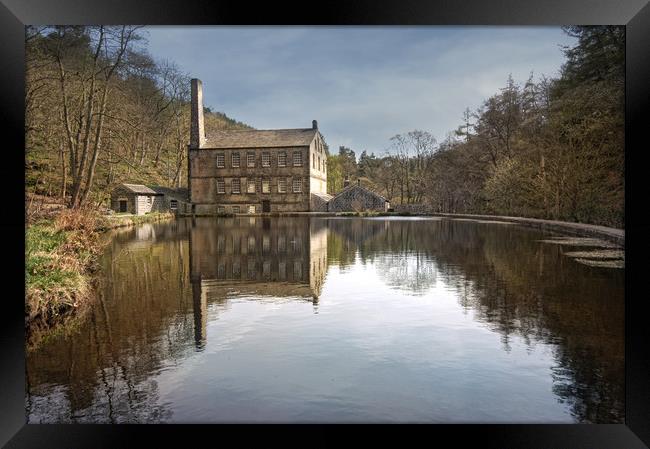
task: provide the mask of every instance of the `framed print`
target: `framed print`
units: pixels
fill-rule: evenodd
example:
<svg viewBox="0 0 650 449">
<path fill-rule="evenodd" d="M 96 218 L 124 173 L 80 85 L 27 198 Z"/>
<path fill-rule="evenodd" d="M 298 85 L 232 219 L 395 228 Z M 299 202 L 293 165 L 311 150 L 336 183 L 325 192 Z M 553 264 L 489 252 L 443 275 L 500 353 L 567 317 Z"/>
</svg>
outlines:
<svg viewBox="0 0 650 449">
<path fill-rule="evenodd" d="M 294 427 L 264 425 L 265 438 L 297 428 L 337 442 L 322 424 L 380 424 L 343 427 L 349 432 L 367 430 L 379 437 L 401 430 L 489 447 L 645 448 L 650 442 L 650 397 L 644 285 L 649 224 L 644 206 L 649 188 L 642 175 L 649 92 L 650 5 L 638 0 L 595 5 L 587 1 L 482 3 L 396 2 L 313 5 L 313 10 L 216 2 L 85 3 L 4 1 L 0 8 L 2 111 L 6 126 L 5 212 L 7 293 L 2 332 L 3 365 L 0 416 L 0 441 L 8 447 L 113 447 L 229 434 L 235 438 L 243 427 L 224 424 L 302 424 Z"/>
</svg>

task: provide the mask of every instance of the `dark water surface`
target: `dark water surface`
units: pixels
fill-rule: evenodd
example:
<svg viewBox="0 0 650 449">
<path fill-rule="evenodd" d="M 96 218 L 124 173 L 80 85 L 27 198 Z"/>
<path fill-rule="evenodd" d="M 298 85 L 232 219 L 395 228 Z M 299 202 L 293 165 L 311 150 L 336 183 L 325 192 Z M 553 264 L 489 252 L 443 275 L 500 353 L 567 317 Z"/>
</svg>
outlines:
<svg viewBox="0 0 650 449">
<path fill-rule="evenodd" d="M 624 269 L 585 266 L 562 254 L 576 248 L 539 242 L 550 234 L 509 224 L 433 219 L 335 218 L 280 218 L 244 217 L 188 219 L 116 231 L 103 262 L 105 276 L 97 304 L 78 328 L 48 339 L 40 348 L 27 354 L 27 413 L 29 422 L 418 422 L 477 423 L 624 422 Z"/>
</svg>

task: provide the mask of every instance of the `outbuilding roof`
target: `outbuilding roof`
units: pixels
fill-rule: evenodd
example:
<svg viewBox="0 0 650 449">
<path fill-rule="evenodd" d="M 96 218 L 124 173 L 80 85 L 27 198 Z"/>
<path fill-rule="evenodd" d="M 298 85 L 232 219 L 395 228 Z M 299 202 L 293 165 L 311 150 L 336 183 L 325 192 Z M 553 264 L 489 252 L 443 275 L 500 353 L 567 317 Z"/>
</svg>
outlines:
<svg viewBox="0 0 650 449">
<path fill-rule="evenodd" d="M 142 194 L 154 195 L 158 194 L 157 192 L 148 187 L 144 185 L 132 184 L 128 184 L 124 183 L 120 185 L 133 193 Z"/>
<path fill-rule="evenodd" d="M 220 130 L 207 132 L 206 141 L 202 148 L 212 148 L 216 149 L 235 148 L 287 147 L 302 146 L 309 146 L 314 139 L 318 130 L 311 128 L 302 128 L 298 129 L 256 130 Z"/>
<path fill-rule="evenodd" d="M 335 195 L 334 196 L 331 201 L 336 199 L 343 194 L 351 190 L 356 189 L 361 189 L 364 193 L 372 195 L 379 198 L 384 201 L 389 202 L 386 198 L 379 194 L 357 183 L 351 184 L 346 187 Z"/>
<path fill-rule="evenodd" d="M 172 199 L 183 201 L 188 201 L 189 196 L 189 192 L 187 188 L 171 188 L 159 186 L 152 186 L 151 188 L 159 194 L 165 195 Z"/>
</svg>

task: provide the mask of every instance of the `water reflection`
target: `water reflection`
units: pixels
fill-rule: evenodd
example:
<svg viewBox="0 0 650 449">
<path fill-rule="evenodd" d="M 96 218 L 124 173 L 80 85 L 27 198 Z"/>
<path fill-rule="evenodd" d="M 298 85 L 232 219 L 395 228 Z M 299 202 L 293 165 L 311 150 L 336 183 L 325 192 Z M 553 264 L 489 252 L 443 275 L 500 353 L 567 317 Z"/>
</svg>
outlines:
<svg viewBox="0 0 650 449">
<path fill-rule="evenodd" d="M 53 337 L 27 356 L 27 413 L 29 422 L 161 422 L 194 419 L 206 422 L 233 415 L 244 400 L 254 401 L 260 421 L 293 415 L 281 405 L 318 420 L 357 420 L 482 422 L 551 420 L 606 423 L 623 422 L 623 311 L 624 271 L 584 266 L 561 254 L 569 249 L 539 242 L 541 232 L 508 225 L 441 220 L 412 220 L 242 217 L 217 219 L 197 218 L 116 231 L 104 261 L 104 279 L 97 306 L 77 328 Z M 272 365 L 274 370 L 288 370 L 276 379 L 256 365 L 273 346 L 285 358 Z M 301 390 L 288 380 L 292 372 L 312 372 L 326 377 Z M 518 400 L 543 403 L 524 417 L 514 412 Z M 391 394 L 404 394 L 415 385 L 422 390 L 408 401 L 389 398 Z M 497 346 L 486 341 L 482 329 L 500 337 Z M 358 381 L 348 373 L 352 364 L 360 364 Z M 213 366 L 210 362 L 226 350 L 231 355 Z M 471 397 L 473 407 L 453 406 L 454 397 L 459 404 Z M 392 347 L 386 336 L 399 336 L 399 346 Z M 338 386 L 328 379 L 342 377 L 348 380 Z M 442 304 L 447 296 L 453 298 L 455 308 Z M 189 392 L 185 401 L 174 395 L 176 391 Z M 279 305 L 271 314 L 263 304 Z M 261 346 L 248 348 L 247 342 L 259 341 Z M 242 325 L 244 317 L 259 323 Z M 241 358 L 242 370 L 230 357 Z M 241 340 L 231 340 L 235 334 L 247 336 Z M 241 412 L 243 421 L 254 414 Z M 194 368 L 192 379 L 184 372 Z M 297 395 L 289 405 L 287 395 Z"/>
<path fill-rule="evenodd" d="M 327 230 L 324 221 L 311 222 L 307 219 L 286 218 L 236 217 L 220 220 L 218 227 L 211 218 L 198 218 L 193 221 L 189 235 L 190 257 L 190 274 L 193 296 L 196 347 L 200 349 L 206 345 L 208 304 L 214 304 L 226 309 L 229 297 L 242 297 L 258 300 L 262 298 L 290 298 L 312 302 L 314 313 L 318 312 L 318 303 L 327 270 Z"/>
</svg>

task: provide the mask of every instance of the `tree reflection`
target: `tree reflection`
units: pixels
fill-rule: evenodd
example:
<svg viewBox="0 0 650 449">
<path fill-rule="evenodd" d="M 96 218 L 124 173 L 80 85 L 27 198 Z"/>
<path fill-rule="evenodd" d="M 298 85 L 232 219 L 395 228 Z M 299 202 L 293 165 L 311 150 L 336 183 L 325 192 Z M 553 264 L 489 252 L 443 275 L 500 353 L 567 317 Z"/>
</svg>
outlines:
<svg viewBox="0 0 650 449">
<path fill-rule="evenodd" d="M 512 335 L 518 335 L 529 346 L 539 343 L 554 344 L 556 365 L 552 370 L 554 392 L 561 401 L 568 404 L 575 419 L 580 422 L 593 423 L 624 422 L 624 368 L 623 273 L 619 270 L 585 267 L 562 255 L 560 247 L 539 242 L 540 232 L 507 225 L 445 220 L 435 221 L 359 220 L 330 220 L 330 232 L 342 238 L 331 238 L 328 253 L 332 263 L 346 264 L 358 253 L 363 263 L 372 262 L 384 282 L 393 288 L 405 289 L 414 294 L 424 294 L 439 281 L 453 289 L 462 307 L 474 311 L 475 319 L 501 334 L 504 350 L 509 351 Z"/>
<path fill-rule="evenodd" d="M 173 419 L 171 409 L 163 400 L 157 376 L 169 368 L 179 366 L 209 345 L 208 322 L 229 309 L 232 297 L 250 300 L 311 302 L 316 314 L 330 264 L 344 271 L 356 263 L 372 265 L 386 286 L 420 296 L 441 285 L 454 292 L 460 306 L 500 336 L 507 352 L 515 335 L 531 347 L 541 342 L 554 348 L 553 393 L 569 407 L 577 422 L 624 422 L 623 271 L 583 266 L 562 255 L 562 246 L 540 243 L 541 233 L 508 225 L 441 220 L 324 219 L 247 217 L 185 220 L 116 232 L 104 261 L 105 280 L 96 304 L 81 325 L 50 340 L 26 356 L 28 422 L 164 422 Z"/>
</svg>

